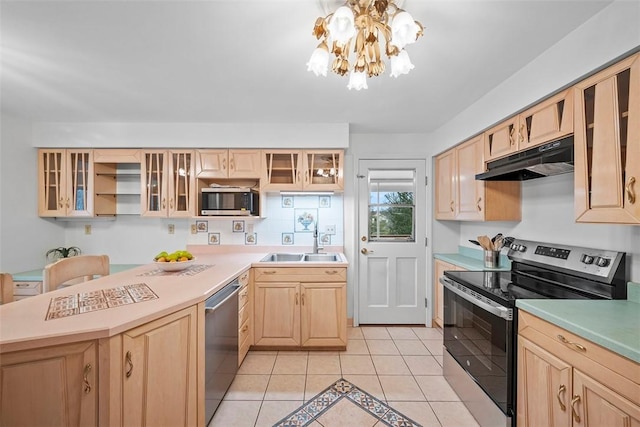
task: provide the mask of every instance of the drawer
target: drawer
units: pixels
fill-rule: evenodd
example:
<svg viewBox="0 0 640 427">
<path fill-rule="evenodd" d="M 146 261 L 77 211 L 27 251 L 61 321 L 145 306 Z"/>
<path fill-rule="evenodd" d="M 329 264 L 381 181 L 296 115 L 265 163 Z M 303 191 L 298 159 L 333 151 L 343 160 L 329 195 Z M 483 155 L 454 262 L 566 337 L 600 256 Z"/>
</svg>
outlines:
<svg viewBox="0 0 640 427">
<path fill-rule="evenodd" d="M 240 343 L 244 342 L 244 340 L 248 338 L 251 332 L 250 327 L 250 322 L 247 320 L 239 329 L 239 341 Z"/>
<path fill-rule="evenodd" d="M 245 306 L 240 309 L 239 312 L 239 325 L 244 325 L 245 323 L 249 318 L 250 311 L 249 307 L 245 305 Z M 241 329 L 241 328 L 242 327 L 238 328 Z"/>
<path fill-rule="evenodd" d="M 251 341 L 248 337 L 240 344 L 238 354 L 238 365 L 239 367 L 242 363 L 251 345 Z"/>
<path fill-rule="evenodd" d="M 246 286 L 238 293 L 239 308 L 243 308 L 247 303 L 249 298 L 248 291 L 249 293 L 249 288 L 250 287 Z"/>
<path fill-rule="evenodd" d="M 249 270 L 247 270 L 240 275 L 238 279 L 240 286 L 246 286 L 249 282 Z"/>
<path fill-rule="evenodd" d="M 268 268 L 260 267 L 254 269 L 254 280 L 257 282 L 280 282 L 284 281 L 289 282 L 346 282 L 346 268 L 342 267 L 292 267 Z"/>
<path fill-rule="evenodd" d="M 31 296 L 38 295 L 42 293 L 42 281 L 14 281 L 14 296 Z"/>
</svg>

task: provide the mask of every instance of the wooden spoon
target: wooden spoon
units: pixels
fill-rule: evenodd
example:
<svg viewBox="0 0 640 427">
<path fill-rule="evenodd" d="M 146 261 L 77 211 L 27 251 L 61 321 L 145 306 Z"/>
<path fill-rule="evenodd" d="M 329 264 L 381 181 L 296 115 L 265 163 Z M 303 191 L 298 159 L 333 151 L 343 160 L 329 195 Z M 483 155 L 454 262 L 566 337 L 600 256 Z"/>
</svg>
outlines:
<svg viewBox="0 0 640 427">
<path fill-rule="evenodd" d="M 493 251 L 493 245 L 490 238 L 488 236 L 484 235 L 482 236 L 478 236 L 478 240 L 483 249 L 491 251 L 492 249 Z"/>
</svg>

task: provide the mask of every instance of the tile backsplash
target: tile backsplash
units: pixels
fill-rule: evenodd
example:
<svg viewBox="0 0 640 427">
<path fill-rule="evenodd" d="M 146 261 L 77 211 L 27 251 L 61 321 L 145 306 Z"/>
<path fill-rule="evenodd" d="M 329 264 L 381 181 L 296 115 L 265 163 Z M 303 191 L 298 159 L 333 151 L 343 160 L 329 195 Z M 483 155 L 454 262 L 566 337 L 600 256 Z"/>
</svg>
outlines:
<svg viewBox="0 0 640 427">
<path fill-rule="evenodd" d="M 266 218 L 209 219 L 193 221 L 193 225 L 196 229 L 196 233 L 189 235 L 188 243 L 198 245 L 244 245 L 273 246 L 282 245 L 309 246 L 313 244 L 313 230 L 317 223 L 320 245 L 343 246 L 343 194 L 323 195 L 292 195 L 267 194 L 266 199 Z M 336 234 L 329 234 L 334 230 Z"/>
</svg>

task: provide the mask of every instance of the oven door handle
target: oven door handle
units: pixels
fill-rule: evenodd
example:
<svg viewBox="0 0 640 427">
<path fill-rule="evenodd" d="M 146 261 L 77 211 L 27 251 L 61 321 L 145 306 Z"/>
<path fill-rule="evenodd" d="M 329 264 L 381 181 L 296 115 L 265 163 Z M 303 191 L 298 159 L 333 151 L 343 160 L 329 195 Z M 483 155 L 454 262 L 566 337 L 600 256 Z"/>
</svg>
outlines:
<svg viewBox="0 0 640 427">
<path fill-rule="evenodd" d="M 439 282 L 446 288 L 457 295 L 469 302 L 487 311 L 492 314 L 504 319 L 509 320 L 512 315 L 509 308 L 501 306 L 495 306 L 491 305 L 468 294 L 454 286 L 453 282 L 447 279 L 443 276 L 439 277 Z"/>
</svg>

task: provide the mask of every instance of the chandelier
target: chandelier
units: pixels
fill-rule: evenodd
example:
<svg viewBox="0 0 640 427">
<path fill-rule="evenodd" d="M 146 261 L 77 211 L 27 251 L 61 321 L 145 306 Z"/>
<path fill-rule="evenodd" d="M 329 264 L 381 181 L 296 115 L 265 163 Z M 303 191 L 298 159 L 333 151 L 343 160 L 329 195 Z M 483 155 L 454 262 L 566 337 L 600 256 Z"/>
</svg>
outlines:
<svg viewBox="0 0 640 427">
<path fill-rule="evenodd" d="M 332 65 L 332 71 L 342 76 L 349 74 L 348 89 L 367 89 L 367 77 L 377 76 L 385 72 L 385 64 L 382 59 L 381 40 L 385 43 L 384 52 L 390 61 L 392 78 L 408 73 L 414 68 L 405 49 L 406 45 L 414 43 L 423 33 L 423 27 L 407 12 L 397 6 L 395 0 L 347 0 L 345 4 L 325 17 L 317 18 L 312 34 L 321 42 L 314 51 L 307 65 L 308 69 L 317 75 L 327 76 L 330 52 L 335 55 Z M 354 59 L 348 59 L 352 50 Z"/>
</svg>

